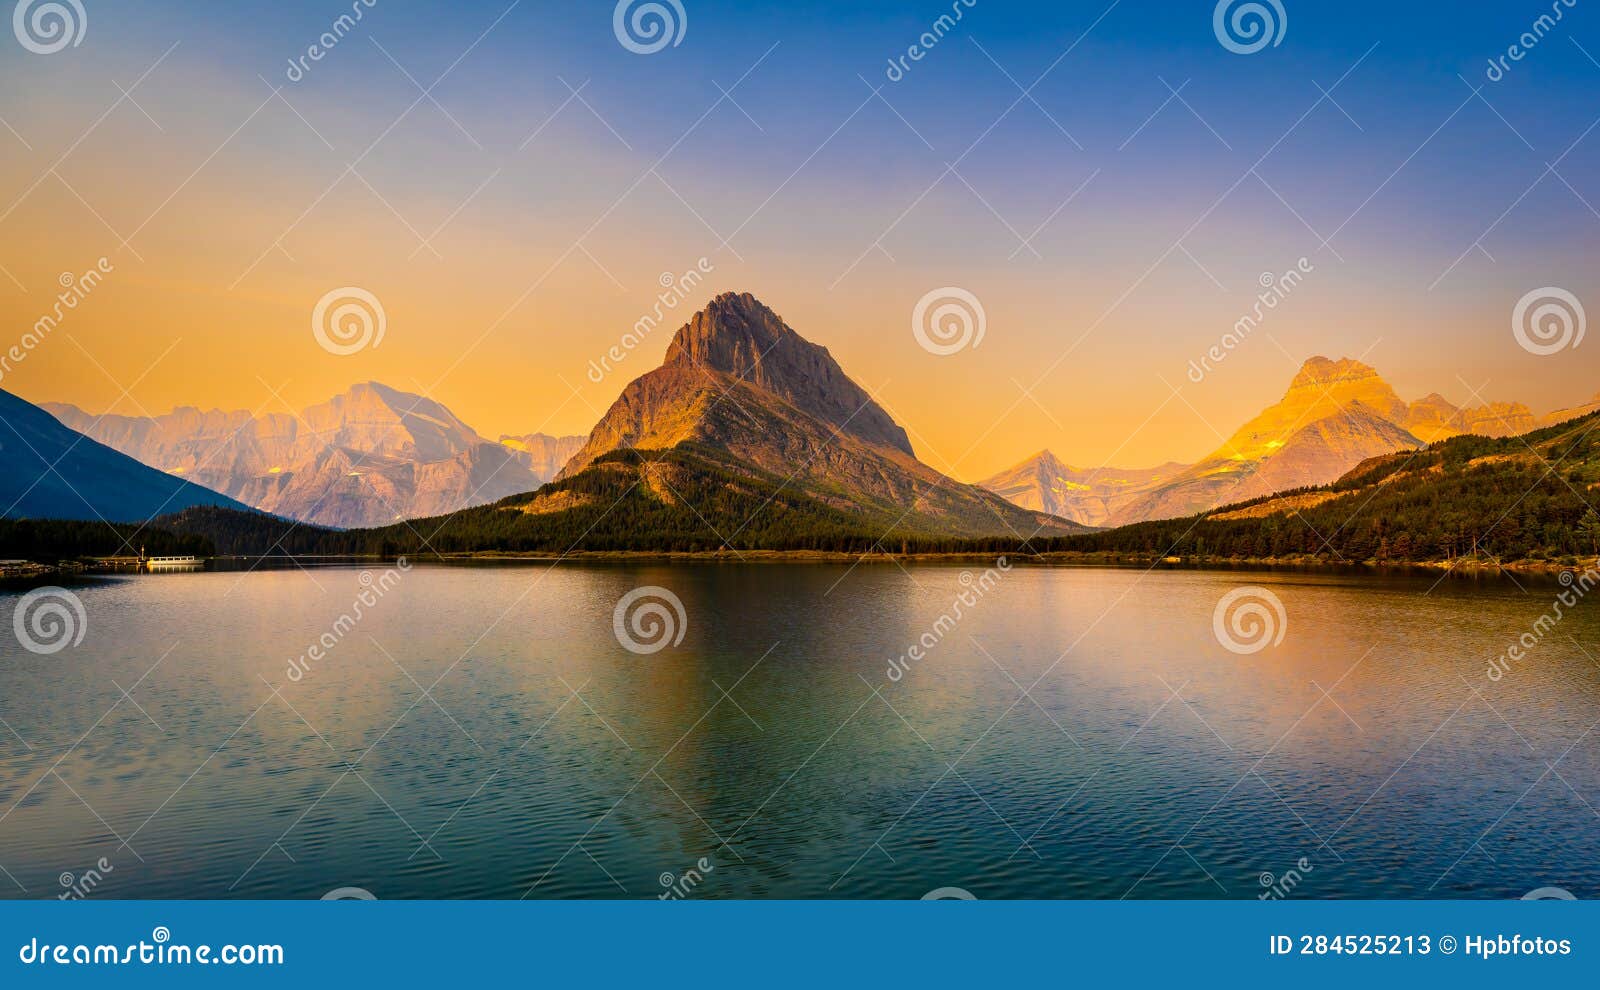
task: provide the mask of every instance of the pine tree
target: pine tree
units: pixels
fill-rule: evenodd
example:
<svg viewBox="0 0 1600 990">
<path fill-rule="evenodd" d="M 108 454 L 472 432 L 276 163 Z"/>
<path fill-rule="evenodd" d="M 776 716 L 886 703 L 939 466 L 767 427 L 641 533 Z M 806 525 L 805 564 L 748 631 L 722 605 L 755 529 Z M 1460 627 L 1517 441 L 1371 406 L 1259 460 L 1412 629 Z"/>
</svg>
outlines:
<svg viewBox="0 0 1600 990">
<path fill-rule="evenodd" d="M 1578 531 L 1580 540 L 1588 542 L 1592 554 L 1600 557 L 1600 516 L 1591 507 L 1580 521 Z"/>
</svg>

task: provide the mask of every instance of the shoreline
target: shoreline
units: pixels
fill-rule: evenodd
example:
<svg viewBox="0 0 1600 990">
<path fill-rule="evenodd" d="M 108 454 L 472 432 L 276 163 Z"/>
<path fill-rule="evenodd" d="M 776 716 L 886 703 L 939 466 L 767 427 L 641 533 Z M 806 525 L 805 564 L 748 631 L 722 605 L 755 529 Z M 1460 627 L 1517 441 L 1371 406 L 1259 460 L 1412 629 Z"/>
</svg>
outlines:
<svg viewBox="0 0 1600 990">
<path fill-rule="evenodd" d="M 1318 557 L 1253 558 L 1187 557 L 1063 551 L 1037 554 L 1006 552 L 855 553 L 838 551 L 796 550 L 641 551 L 617 550 L 613 551 L 578 551 L 562 554 L 546 552 L 479 551 L 408 557 L 415 563 L 442 565 L 500 564 L 546 564 L 603 562 L 676 563 L 963 564 L 992 563 L 1003 557 L 1013 565 L 1126 568 L 1156 568 L 1174 570 L 1293 570 L 1361 573 L 1445 572 L 1480 575 L 1507 572 L 1535 575 L 1552 575 L 1600 568 L 1600 560 L 1581 558 L 1570 564 L 1541 559 L 1507 562 L 1465 558 L 1424 561 L 1334 560 Z M 282 561 L 387 562 L 397 557 L 348 555 L 335 557 L 281 557 Z M 243 562 L 266 558 L 244 556 L 213 559 Z"/>
<path fill-rule="evenodd" d="M 1344 561 L 1321 558 L 1224 558 L 1069 552 L 1022 554 L 1012 552 L 868 553 L 804 550 L 711 551 L 579 551 L 569 553 L 486 551 L 409 556 L 411 562 L 439 566 L 614 563 L 699 564 L 839 564 L 990 565 L 1004 557 L 1012 566 L 1215 571 L 1288 571 L 1385 575 L 1413 573 L 1478 577 L 1504 575 L 1552 576 L 1600 568 L 1600 560 L 1581 558 L 1569 564 L 1546 560 L 1528 560 L 1507 563 L 1476 559 L 1420 561 Z M 229 573 L 290 566 L 364 566 L 396 562 L 399 557 L 387 555 L 232 555 L 205 558 L 205 570 Z M 65 560 L 56 565 L 32 563 L 7 569 L 0 577 L 0 588 L 37 584 L 53 579 L 129 573 L 126 568 Z"/>
</svg>

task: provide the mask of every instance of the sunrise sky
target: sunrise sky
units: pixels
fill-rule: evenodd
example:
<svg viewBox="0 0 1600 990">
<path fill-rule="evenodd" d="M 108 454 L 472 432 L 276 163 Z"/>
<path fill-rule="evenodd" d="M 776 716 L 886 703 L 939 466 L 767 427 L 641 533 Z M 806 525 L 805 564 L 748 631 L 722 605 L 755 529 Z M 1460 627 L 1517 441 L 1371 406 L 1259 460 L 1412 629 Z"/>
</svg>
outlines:
<svg viewBox="0 0 1600 990">
<path fill-rule="evenodd" d="M 377 0 L 352 31 L 294 82 L 288 70 L 350 2 L 84 2 L 88 26 L 79 46 L 39 56 L 0 32 L 0 302 L 7 348 L 53 307 L 59 276 L 109 261 L 106 280 L 0 383 L 26 399 L 153 415 L 181 404 L 284 413 L 371 379 L 433 396 L 482 433 L 586 433 L 628 380 L 657 365 L 688 304 L 614 374 L 596 385 L 585 369 L 653 307 L 661 276 L 709 263 L 704 294 L 751 291 L 831 353 L 903 423 L 925 461 L 971 481 L 1047 447 L 1077 465 L 1195 460 L 1278 395 L 1307 356 L 1364 357 L 1410 399 L 1436 390 L 1459 404 L 1518 399 L 1540 412 L 1585 401 L 1600 388 L 1600 341 L 1541 358 L 1517 345 L 1511 311 L 1529 290 L 1559 285 L 1600 311 L 1599 17 L 1579 3 L 1493 82 L 1485 74 L 1551 3 L 1463 4 L 1448 22 L 1394 3 L 1289 1 L 1282 44 L 1242 56 L 1218 43 L 1211 2 L 960 3 L 963 19 L 897 82 L 885 71 L 951 4 L 945 1 L 812 4 L 803 18 L 787 3 L 687 0 L 683 42 L 651 55 L 630 53 L 613 33 L 613 4 L 465 0 L 440 6 Z M 976 294 L 988 316 L 982 346 L 942 358 L 917 346 L 910 315 L 923 294 L 947 285 Z M 388 316 L 381 347 L 331 356 L 310 332 L 316 301 L 343 285 L 373 292 Z M 1285 272 L 1304 258 L 1312 272 L 1247 342 L 1198 385 L 1185 371 L 1253 308 L 1262 272 Z"/>
</svg>

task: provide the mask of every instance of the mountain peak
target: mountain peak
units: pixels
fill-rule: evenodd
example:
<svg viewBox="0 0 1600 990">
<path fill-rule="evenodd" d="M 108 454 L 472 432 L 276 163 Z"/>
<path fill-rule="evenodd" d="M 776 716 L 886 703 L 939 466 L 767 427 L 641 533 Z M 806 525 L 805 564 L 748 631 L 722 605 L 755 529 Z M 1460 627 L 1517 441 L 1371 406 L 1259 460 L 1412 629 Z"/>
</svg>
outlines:
<svg viewBox="0 0 1600 990">
<path fill-rule="evenodd" d="M 696 368 L 701 372 L 719 373 L 769 392 L 830 425 L 869 442 L 915 456 L 907 434 L 869 394 L 850 379 L 826 348 L 804 339 L 775 312 L 750 293 L 724 292 L 715 297 L 676 333 L 663 367 L 674 369 Z"/>
<path fill-rule="evenodd" d="M 1186 465 L 1170 463 L 1151 468 L 1128 469 L 1105 465 L 1094 468 L 1076 468 L 1063 462 L 1049 449 L 1044 449 L 1013 467 L 977 484 L 1024 508 L 1041 511 L 1085 525 L 1099 526 L 1123 506 L 1185 469 Z"/>
<path fill-rule="evenodd" d="M 724 292 L 711 300 L 704 309 L 698 312 L 676 334 L 666 358 L 666 364 L 688 363 L 740 376 L 745 375 L 780 341 L 787 337 L 799 338 L 776 313 L 749 293 Z"/>
<path fill-rule="evenodd" d="M 1357 359 L 1342 358 L 1336 361 L 1322 356 L 1314 356 L 1306 361 L 1291 383 L 1290 389 L 1314 387 L 1325 388 L 1338 383 L 1380 379 L 1378 371 Z"/>
<path fill-rule="evenodd" d="M 1049 449 L 1045 447 L 1027 459 L 1022 463 L 1037 465 L 1044 469 L 1058 473 L 1071 473 L 1077 470 L 1062 461 Z"/>
<path fill-rule="evenodd" d="M 356 382 L 346 389 L 340 396 L 354 398 L 362 398 L 372 396 L 387 404 L 396 405 L 413 403 L 422 399 L 419 395 L 389 386 L 376 380 L 371 380 L 364 382 Z"/>
<path fill-rule="evenodd" d="M 595 483 L 634 471 L 653 497 L 672 504 L 682 499 L 658 471 L 680 470 L 693 459 L 714 473 L 701 480 L 725 488 L 732 499 L 751 492 L 750 485 L 771 482 L 781 489 L 796 489 L 817 500 L 817 506 L 854 514 L 876 531 L 882 523 L 939 533 L 1056 532 L 1077 528 L 1058 519 L 1020 510 L 982 489 L 956 481 L 917 460 L 906 432 L 867 390 L 855 383 L 824 347 L 808 341 L 750 293 L 724 293 L 715 297 L 677 332 L 665 363 L 629 383 L 558 477 L 558 483 L 583 476 Z M 646 457 L 603 458 L 619 450 L 663 453 Z M 733 519 L 729 539 L 735 539 L 751 520 Z M 707 505 L 713 519 L 723 509 Z"/>
<path fill-rule="evenodd" d="M 709 301 L 706 308 L 710 310 L 733 311 L 749 314 L 764 314 L 777 315 L 750 292 L 741 292 L 729 290 L 718 294 Z"/>
</svg>

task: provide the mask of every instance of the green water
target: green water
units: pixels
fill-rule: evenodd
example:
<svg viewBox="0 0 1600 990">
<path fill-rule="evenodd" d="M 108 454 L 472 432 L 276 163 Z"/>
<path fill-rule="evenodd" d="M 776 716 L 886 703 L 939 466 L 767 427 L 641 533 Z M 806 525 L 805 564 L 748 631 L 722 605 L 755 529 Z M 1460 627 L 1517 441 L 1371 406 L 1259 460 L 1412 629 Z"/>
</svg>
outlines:
<svg viewBox="0 0 1600 990">
<path fill-rule="evenodd" d="M 1592 602 L 1578 605 L 1497 681 L 1486 669 L 1550 607 L 1560 585 L 1434 578 L 1018 567 L 979 582 L 982 566 L 688 565 L 417 567 L 385 583 L 382 567 L 154 575 L 75 585 L 87 624 L 82 644 L 40 656 L 0 626 L 0 893 L 54 898 L 93 869 L 92 897 L 313 898 L 351 886 L 384 898 L 645 898 L 667 893 L 720 898 L 914 898 L 948 886 L 985 898 L 1252 898 L 1290 883 L 1292 897 L 1515 897 L 1540 886 L 1600 894 L 1600 737 L 1600 619 Z M 1283 641 L 1247 656 L 1223 648 L 1212 626 L 1217 602 L 1243 585 L 1267 587 L 1284 605 Z M 612 625 L 618 600 L 643 585 L 667 588 L 683 603 L 682 643 L 648 655 L 625 650 Z M 364 587 L 375 603 L 346 623 Z M 22 598 L 3 594 L 0 615 L 8 621 Z"/>
</svg>

